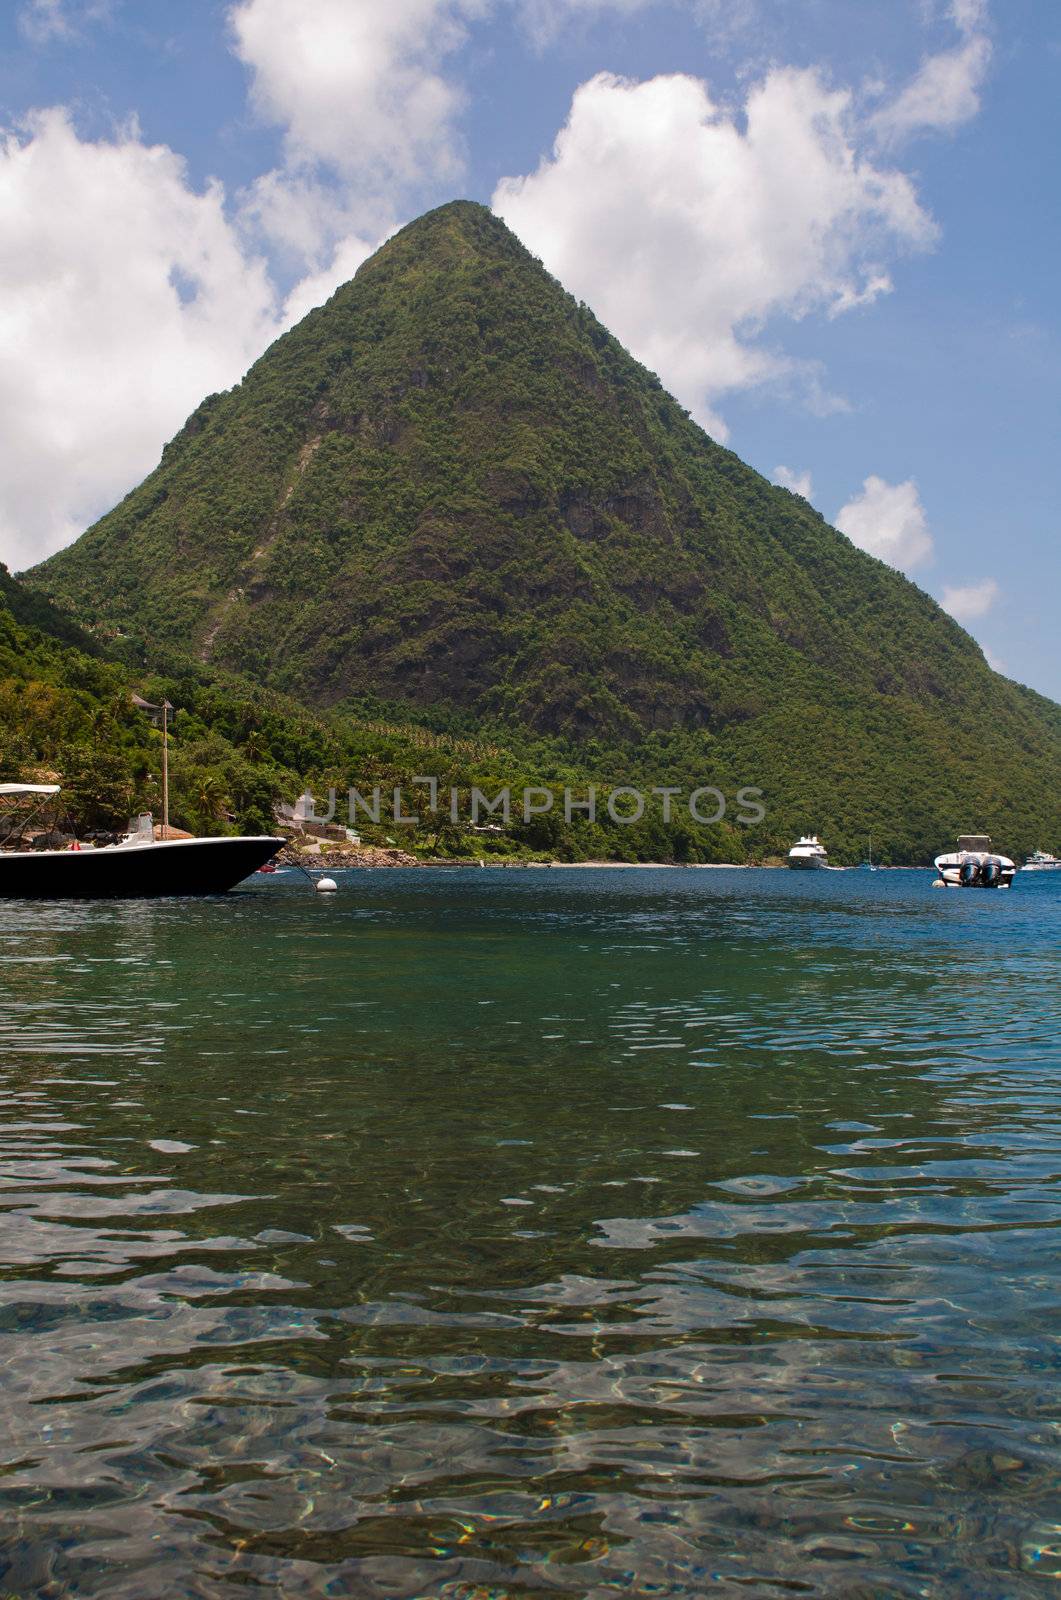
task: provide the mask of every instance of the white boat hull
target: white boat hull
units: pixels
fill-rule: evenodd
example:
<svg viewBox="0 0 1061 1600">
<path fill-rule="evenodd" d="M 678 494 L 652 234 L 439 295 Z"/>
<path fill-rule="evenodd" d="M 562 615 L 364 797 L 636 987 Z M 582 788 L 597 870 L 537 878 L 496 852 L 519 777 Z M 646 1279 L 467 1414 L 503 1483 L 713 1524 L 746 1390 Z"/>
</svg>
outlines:
<svg viewBox="0 0 1061 1600">
<path fill-rule="evenodd" d="M 1002 889 L 1011 887 L 1016 870 L 1015 863 L 1009 859 L 994 853 L 964 851 L 938 856 L 934 862 L 941 882 L 946 888 L 963 889 L 973 888 L 988 889 Z"/>
<path fill-rule="evenodd" d="M 962 882 L 959 877 L 948 870 L 940 872 L 940 878 L 944 887 L 951 889 L 962 889 L 970 887 L 988 887 L 984 885 L 968 885 Z M 998 889 L 1007 889 L 1012 887 L 1012 879 L 1002 880 L 991 887 Z"/>
</svg>

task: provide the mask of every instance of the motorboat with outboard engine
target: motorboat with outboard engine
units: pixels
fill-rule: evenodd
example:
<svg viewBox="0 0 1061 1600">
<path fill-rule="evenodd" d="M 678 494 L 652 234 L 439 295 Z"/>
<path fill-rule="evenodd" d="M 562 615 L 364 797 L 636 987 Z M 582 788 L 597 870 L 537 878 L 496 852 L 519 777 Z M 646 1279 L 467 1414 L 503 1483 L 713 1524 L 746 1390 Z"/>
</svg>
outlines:
<svg viewBox="0 0 1061 1600">
<path fill-rule="evenodd" d="M 1047 852 L 1035 849 L 1027 858 L 1021 871 L 1061 871 L 1061 859 Z"/>
<path fill-rule="evenodd" d="M 286 841 L 279 836 L 228 836 L 156 839 L 151 817 L 141 817 L 138 827 L 113 844 L 99 845 L 74 841 L 62 848 L 33 849 L 24 838 L 31 816 L 60 792 L 60 785 L 0 784 L 0 811 L 14 823 L 0 840 L 0 898 L 47 899 L 147 898 L 224 893 L 253 873 L 276 854 Z M 19 805 L 24 811 L 29 803 L 30 815 L 17 820 Z"/>
<path fill-rule="evenodd" d="M 796 869 L 822 869 L 828 867 L 828 857 L 826 849 L 820 842 L 817 836 L 803 836 L 790 850 L 787 857 L 788 867 Z"/>
<path fill-rule="evenodd" d="M 1007 888 L 1011 886 L 1016 869 L 1015 863 L 1010 859 L 993 851 L 990 837 L 983 835 L 962 835 L 957 839 L 957 851 L 938 856 L 934 861 L 938 874 L 937 884 L 949 888 Z"/>
</svg>

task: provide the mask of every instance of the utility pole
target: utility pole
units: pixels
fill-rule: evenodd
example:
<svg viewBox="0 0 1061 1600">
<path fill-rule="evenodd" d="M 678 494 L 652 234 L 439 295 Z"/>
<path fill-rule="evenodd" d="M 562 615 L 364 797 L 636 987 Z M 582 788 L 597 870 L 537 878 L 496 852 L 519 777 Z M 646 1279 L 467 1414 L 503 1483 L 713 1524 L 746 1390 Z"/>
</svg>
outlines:
<svg viewBox="0 0 1061 1600">
<path fill-rule="evenodd" d="M 162 726 L 163 730 L 162 753 L 163 775 L 163 824 L 162 835 L 163 839 L 168 838 L 169 824 L 169 786 L 168 763 L 168 713 L 172 708 L 168 700 L 164 699 L 162 710 Z"/>
<path fill-rule="evenodd" d="M 138 709 L 153 713 L 161 712 L 162 722 L 162 773 L 163 807 L 162 834 L 163 840 L 168 836 L 169 826 L 169 783 L 168 760 L 168 724 L 169 714 L 175 710 L 172 704 L 165 698 L 161 706 L 148 702 L 134 692 L 131 697 L 132 702 Z"/>
</svg>

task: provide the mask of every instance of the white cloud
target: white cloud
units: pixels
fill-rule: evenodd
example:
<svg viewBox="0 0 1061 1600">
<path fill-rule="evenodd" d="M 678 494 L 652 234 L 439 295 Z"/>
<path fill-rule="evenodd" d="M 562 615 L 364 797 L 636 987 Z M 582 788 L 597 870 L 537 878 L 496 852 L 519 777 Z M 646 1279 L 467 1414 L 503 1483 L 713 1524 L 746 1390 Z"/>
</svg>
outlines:
<svg viewBox="0 0 1061 1600">
<path fill-rule="evenodd" d="M 332 259 L 352 260 L 367 239 L 380 240 L 394 229 L 400 194 L 425 183 L 454 185 L 464 172 L 463 143 L 456 122 L 466 97 L 441 69 L 466 36 L 467 22 L 484 13 L 492 0 L 260 0 L 238 0 L 227 10 L 234 51 L 250 72 L 250 100 L 261 119 L 283 129 L 283 162 L 251 183 L 240 198 L 240 225 L 313 281 L 330 281 Z"/>
<path fill-rule="evenodd" d="M 759 0 L 694 0 L 693 11 L 695 17 L 713 39 L 725 43 L 731 42 L 743 33 L 760 24 L 760 9 Z"/>
<path fill-rule="evenodd" d="M 986 0 L 952 0 L 948 14 L 962 36 L 961 42 L 952 48 L 924 57 L 916 74 L 897 96 L 878 111 L 873 120 L 874 129 L 885 142 L 894 143 L 912 134 L 927 130 L 951 130 L 970 120 L 979 110 L 981 89 L 992 55 L 991 43 L 983 29 L 987 21 Z"/>
<path fill-rule="evenodd" d="M 0 143 L 0 346 L 0 426 L 4 440 L 4 469 L 0 477 L 0 557 L 16 568 L 34 562 L 69 540 L 156 464 L 160 447 L 207 392 L 233 383 L 276 330 L 274 297 L 261 261 L 249 256 L 223 213 L 223 196 L 216 185 L 199 194 L 190 187 L 182 160 L 165 146 L 146 146 L 131 126 L 108 140 L 82 142 L 61 109 L 40 113 Z"/>
<path fill-rule="evenodd" d="M 33 42 L 43 44 L 57 38 L 69 37 L 73 30 L 62 0 L 29 0 L 18 13 L 18 24 L 21 32 Z"/>
<path fill-rule="evenodd" d="M 264 264 L 225 214 L 224 193 L 217 183 L 198 193 L 190 186 L 182 159 L 165 146 L 146 146 L 134 124 L 98 142 L 80 139 L 65 110 L 53 107 L 0 138 L 0 342 L 0 429 L 6 446 L 0 484 L 0 558 L 17 571 L 68 543 L 156 465 L 161 447 L 207 393 L 232 386 L 270 341 L 350 278 L 377 243 L 351 234 L 338 240 L 325 264 L 295 284 L 281 309 Z"/>
<path fill-rule="evenodd" d="M 295 171 L 323 163 L 378 192 L 388 184 L 426 176 L 449 179 L 461 170 L 461 158 L 453 120 L 463 104 L 460 91 L 437 70 L 440 64 L 465 38 L 463 19 L 481 10 L 479 0 L 288 0 L 241 0 L 228 11 L 237 55 L 252 73 L 251 98 L 262 119 L 284 128 L 287 163 Z"/>
<path fill-rule="evenodd" d="M 987 0 L 952 0 L 948 10 L 948 15 L 962 33 L 969 33 L 986 26 L 988 19 L 988 7 Z"/>
<path fill-rule="evenodd" d="M 915 482 L 911 479 L 893 486 L 874 474 L 864 480 L 863 489 L 839 510 L 834 520 L 835 526 L 862 550 L 903 571 L 907 571 L 928 561 L 933 555 L 933 542 Z"/>
<path fill-rule="evenodd" d="M 654 5 L 658 0 L 520 0 L 517 7 L 520 23 L 536 45 L 543 47 L 553 42 L 560 33 L 574 21 L 581 20 L 588 22 L 596 20 L 604 10 L 630 15 Z"/>
<path fill-rule="evenodd" d="M 282 322 L 284 329 L 293 326 L 312 309 L 322 304 L 344 283 L 354 276 L 359 267 L 374 251 L 383 240 L 371 243 L 356 237 L 350 237 L 339 243 L 328 266 L 304 278 L 291 290 L 284 304 Z"/>
<path fill-rule="evenodd" d="M 1008 676 L 1010 670 L 1006 661 L 995 654 L 991 649 L 986 646 L 982 646 L 983 652 L 989 666 L 995 671 Z"/>
<path fill-rule="evenodd" d="M 715 106 L 704 83 L 689 76 L 662 76 L 639 84 L 603 73 L 579 87 L 552 153 L 531 176 L 502 179 L 494 193 L 493 207 L 571 291 L 588 301 L 609 327 L 711 428 L 725 431 L 711 407 L 724 392 L 771 380 L 792 379 L 798 365 L 756 338 L 768 318 L 782 313 L 796 318 L 817 310 L 835 314 L 866 303 L 891 288 L 882 257 L 930 243 L 935 231 L 905 174 L 876 166 L 860 153 L 850 95 L 827 88 L 815 72 L 777 69 L 750 90 L 740 115 Z"/>
<path fill-rule="evenodd" d="M 773 476 L 776 483 L 810 502 L 813 494 L 813 483 L 811 471 L 807 470 L 800 472 L 783 465 L 778 465 L 774 470 Z"/>
<path fill-rule="evenodd" d="M 17 15 L 19 30 L 34 44 L 44 45 L 57 41 L 68 41 L 77 38 L 83 24 L 105 20 L 111 13 L 111 0 L 25 0 Z"/>
<path fill-rule="evenodd" d="M 367 239 L 380 242 L 395 228 L 394 210 L 384 197 L 360 197 L 338 183 L 309 172 L 278 169 L 265 174 L 238 195 L 238 219 L 241 230 L 249 237 L 261 239 L 275 265 L 316 276 L 326 275 L 335 257 L 351 258 L 359 246 L 368 251 Z"/>
<path fill-rule="evenodd" d="M 948 586 L 944 588 L 940 604 L 954 619 L 963 624 L 974 620 L 986 614 L 998 597 L 1000 591 L 997 581 L 991 577 L 977 583 L 961 586 Z"/>
</svg>

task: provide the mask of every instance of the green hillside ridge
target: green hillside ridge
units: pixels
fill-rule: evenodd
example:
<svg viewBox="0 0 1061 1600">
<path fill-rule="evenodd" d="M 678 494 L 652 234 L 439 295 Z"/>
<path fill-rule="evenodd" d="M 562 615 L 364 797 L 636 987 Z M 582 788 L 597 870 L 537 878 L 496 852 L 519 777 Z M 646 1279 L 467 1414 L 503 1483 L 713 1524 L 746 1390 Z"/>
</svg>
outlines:
<svg viewBox="0 0 1061 1600">
<path fill-rule="evenodd" d="M 362 824 L 367 843 L 397 842 L 429 858 L 438 854 L 505 858 L 710 861 L 755 859 L 782 853 L 798 828 L 799 805 L 772 807 L 761 827 L 696 825 L 679 799 L 669 824 L 663 823 L 658 802 L 635 827 L 610 822 L 602 798 L 613 784 L 636 782 L 648 790 L 664 768 L 689 791 L 704 777 L 695 767 L 683 771 L 681 739 L 649 735 L 641 752 L 624 754 L 623 767 L 594 741 L 583 741 L 578 759 L 562 741 L 524 734 L 519 744 L 507 746 L 373 717 L 311 712 L 236 675 L 178 659 L 162 672 L 134 668 L 95 649 L 92 656 L 47 633 L 17 623 L 16 613 L 40 614 L 39 603 L 0 567 L 0 781 L 61 777 L 68 816 L 78 830 L 120 826 L 140 809 L 160 814 L 160 734 L 130 699 L 135 691 L 158 703 L 166 696 L 179 708 L 171 726 L 171 813 L 174 823 L 200 833 L 269 829 L 276 801 L 290 800 L 307 785 L 318 795 L 357 786 L 367 796 L 378 785 L 384 798 L 380 827 Z M 557 795 L 553 814 L 522 824 L 517 816 L 501 837 L 483 837 L 467 827 L 473 785 L 491 797 L 506 783 L 515 791 L 545 783 Z M 927 810 L 896 806 L 891 835 L 875 835 L 883 862 L 929 861 L 937 842 Z M 389 815 L 393 788 L 401 787 L 405 812 L 425 793 L 413 780 L 427 770 L 459 792 L 460 826 L 424 810 L 417 828 L 398 827 Z M 867 825 L 861 816 L 829 830 L 834 859 L 859 859 Z M 602 794 L 597 822 L 562 818 L 562 790 L 583 798 L 592 783 Z M 792 774 L 792 788 L 806 791 L 813 781 L 820 806 L 828 807 L 827 778 Z M 71 626 L 54 612 L 50 618 L 65 635 Z M 1021 835 L 1016 848 L 1031 848 Z"/>
<path fill-rule="evenodd" d="M 48 632 L 18 622 L 19 615 L 45 616 L 65 637 L 73 625 L 49 611 L 0 565 L 0 781 L 62 781 L 62 816 L 74 832 L 119 828 L 142 809 L 161 815 L 161 733 L 131 699 L 135 692 L 157 704 L 166 696 L 176 707 L 170 741 L 171 821 L 198 834 L 273 831 L 275 803 L 293 800 L 307 784 L 317 796 L 358 786 L 368 800 L 377 787 L 384 798 L 378 827 L 357 812 L 366 843 L 400 845 L 428 859 L 439 856 L 533 859 L 678 859 L 696 862 L 743 858 L 747 842 L 735 825 L 697 826 L 678 814 L 667 827 L 657 815 L 632 828 L 610 822 L 605 811 L 595 824 L 578 816 L 568 825 L 560 815 L 565 787 L 583 796 L 599 777 L 570 761 L 561 747 L 542 740 L 520 751 L 415 726 L 313 713 L 236 676 L 178 660 L 167 672 L 137 671 L 95 648 L 91 655 Z M 557 795 L 556 814 L 522 823 L 518 815 L 500 837 L 477 834 L 470 825 L 473 787 L 492 798 L 505 783 L 522 786 L 552 784 Z M 427 767 L 458 794 L 458 825 L 449 822 L 445 798 L 437 814 L 424 807 L 425 790 L 414 781 Z M 393 792 L 402 789 L 402 813 L 421 807 L 415 828 L 394 823 Z"/>
<path fill-rule="evenodd" d="M 7 610 L 16 622 L 27 628 L 48 634 L 52 639 L 75 647 L 85 654 L 97 655 L 101 653 L 100 643 L 88 632 L 77 625 L 69 615 L 38 591 L 31 588 L 12 575 L 4 563 L 0 561 L 0 612 Z"/>
<path fill-rule="evenodd" d="M 833 848 L 856 855 L 867 832 L 892 859 L 926 859 L 963 827 L 987 828 L 1009 849 L 1061 838 L 1061 708 L 990 671 L 977 644 L 920 589 L 854 547 L 801 499 L 770 484 L 710 438 L 485 208 L 461 201 L 426 215 L 394 237 L 329 301 L 271 347 L 232 392 L 207 398 L 165 450 L 159 468 L 76 543 L 32 572 L 29 582 L 86 627 L 151 661 L 184 653 L 357 723 L 368 713 L 504 743 L 524 770 L 536 751 L 621 782 L 751 784 L 765 791 L 768 825 L 739 839 L 752 851 L 778 848 L 806 826 L 822 831 Z"/>
</svg>

